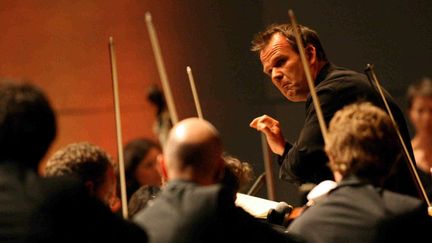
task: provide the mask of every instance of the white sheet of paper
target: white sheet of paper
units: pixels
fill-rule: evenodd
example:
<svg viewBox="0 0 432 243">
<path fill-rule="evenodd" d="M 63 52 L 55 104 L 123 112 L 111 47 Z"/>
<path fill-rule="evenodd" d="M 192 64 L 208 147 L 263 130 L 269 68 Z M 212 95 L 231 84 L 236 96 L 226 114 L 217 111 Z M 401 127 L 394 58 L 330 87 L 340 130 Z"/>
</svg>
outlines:
<svg viewBox="0 0 432 243">
<path fill-rule="evenodd" d="M 237 193 L 237 198 L 235 202 L 236 205 L 243 208 L 246 211 L 252 215 L 257 218 L 264 219 L 268 218 L 267 217 L 268 211 L 275 208 L 278 204 L 278 202 L 273 201 L 240 193 Z"/>
</svg>

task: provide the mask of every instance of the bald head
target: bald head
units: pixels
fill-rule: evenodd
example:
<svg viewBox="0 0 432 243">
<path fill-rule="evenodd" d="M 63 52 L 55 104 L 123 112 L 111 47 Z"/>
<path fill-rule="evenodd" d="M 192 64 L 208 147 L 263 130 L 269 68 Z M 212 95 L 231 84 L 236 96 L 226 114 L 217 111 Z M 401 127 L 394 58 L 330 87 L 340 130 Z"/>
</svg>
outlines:
<svg viewBox="0 0 432 243">
<path fill-rule="evenodd" d="M 222 146 L 218 131 L 208 122 L 204 120 L 196 118 L 189 118 L 181 121 L 173 127 L 169 134 L 164 153 L 166 167 L 169 179 L 184 179 L 194 181 L 201 184 L 211 184 L 218 181 L 218 176 L 223 168 L 222 151 Z"/>
</svg>

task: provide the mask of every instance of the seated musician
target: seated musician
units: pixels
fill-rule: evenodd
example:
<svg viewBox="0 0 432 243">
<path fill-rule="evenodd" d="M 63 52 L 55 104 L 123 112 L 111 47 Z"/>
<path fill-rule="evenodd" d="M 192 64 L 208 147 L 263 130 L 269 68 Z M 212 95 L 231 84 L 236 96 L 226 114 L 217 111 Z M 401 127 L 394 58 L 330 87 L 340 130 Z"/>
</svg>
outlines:
<svg viewBox="0 0 432 243">
<path fill-rule="evenodd" d="M 97 145 L 86 142 L 81 142 L 77 143 L 72 143 L 55 152 L 53 156 L 48 160 L 45 169 L 45 176 L 49 177 L 58 176 L 72 176 L 80 180 L 86 188 L 91 196 L 98 198 L 114 212 L 117 212 L 120 208 L 119 204 L 120 200 L 117 196 L 116 192 L 117 178 L 116 180 L 115 169 L 116 165 L 109 154 Z"/>
<path fill-rule="evenodd" d="M 0 153 L 0 212 L 0 242 L 60 242 L 65 243 L 74 242 L 147 242 L 147 235 L 137 226 L 116 216 L 98 200 L 90 196 L 80 182 L 71 178 L 61 177 L 43 178 L 38 175 L 37 170 L 39 164 L 49 148 L 57 133 L 56 116 L 48 98 L 43 90 L 31 83 L 11 80 L 0 79 L 0 145 L 2 149 Z"/>
<path fill-rule="evenodd" d="M 151 242 L 174 242 L 179 243 L 186 242 L 190 243 L 197 242 L 291 242 L 295 241 L 290 236 L 275 230 L 269 225 L 259 221 L 234 204 L 232 189 L 218 184 L 221 180 L 224 169 L 223 149 L 219 134 L 215 128 L 205 120 L 197 118 L 188 118 L 175 125 L 169 134 L 161 162 L 162 168 L 162 176 L 166 179 L 167 183 L 151 205 L 134 215 L 133 220 L 147 232 Z"/>
<path fill-rule="evenodd" d="M 308 242 L 398 242 L 408 239 L 413 242 L 425 235 L 427 228 L 431 229 L 431 219 L 427 214 L 427 207 L 417 198 L 389 191 L 381 188 L 382 183 L 391 170 L 395 160 L 399 159 L 401 149 L 397 134 L 388 115 L 383 111 L 369 103 L 359 103 L 346 106 L 335 114 L 329 125 L 328 140 L 325 150 L 329 158 L 329 165 L 333 173 L 337 186 L 329 192 L 325 198 L 315 205 L 306 210 L 288 226 L 287 232 L 300 235 Z"/>
<path fill-rule="evenodd" d="M 231 187 L 233 191 L 234 195 L 239 192 L 243 192 L 251 183 L 254 176 L 253 173 L 253 169 L 251 165 L 247 162 L 241 161 L 237 158 L 227 154 L 226 153 L 223 157 L 225 164 L 225 169 L 223 177 L 221 182 L 225 184 L 227 187 Z"/>
<path fill-rule="evenodd" d="M 421 180 L 430 199 L 432 196 L 432 172 L 431 174 L 432 166 L 432 80 L 429 78 L 424 78 L 410 85 L 407 92 L 408 110 L 409 118 L 415 129 L 415 135 L 411 141 L 418 171 Z"/>
</svg>

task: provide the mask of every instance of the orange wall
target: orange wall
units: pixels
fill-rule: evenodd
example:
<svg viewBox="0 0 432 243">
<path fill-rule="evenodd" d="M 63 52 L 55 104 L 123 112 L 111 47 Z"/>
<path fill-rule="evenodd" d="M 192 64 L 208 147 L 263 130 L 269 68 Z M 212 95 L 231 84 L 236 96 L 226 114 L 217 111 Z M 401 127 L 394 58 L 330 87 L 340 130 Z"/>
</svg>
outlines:
<svg viewBox="0 0 432 243">
<path fill-rule="evenodd" d="M 0 39 L 0 76 L 18 79 L 28 79 L 42 87 L 50 98 L 58 114 L 58 135 L 50 153 L 71 142 L 88 141 L 103 147 L 116 159 L 117 155 L 111 74 L 108 49 L 108 37 L 113 36 L 115 42 L 118 68 L 122 126 L 124 142 L 135 137 L 144 136 L 156 139 L 152 129 L 155 118 L 155 109 L 146 99 L 147 88 L 151 84 L 159 84 L 160 82 L 151 48 L 144 18 L 145 11 L 151 11 L 161 44 L 162 53 L 172 53 L 179 49 L 180 42 L 170 42 L 171 39 L 176 39 L 174 27 L 181 6 L 174 1 L 134 1 L 100 0 L 58 1 L 54 0 L 14 1 L 2 0 L 0 4 L 0 28 L 2 32 Z M 178 104 L 179 116 L 190 116 L 186 111 L 193 107 L 186 105 L 190 100 L 184 101 L 180 92 L 188 83 L 184 82 L 179 84 L 171 84 L 172 89 L 176 90 L 175 99 Z M 182 60 L 180 55 L 165 56 L 168 75 L 173 72 L 172 65 L 177 65 Z"/>
</svg>

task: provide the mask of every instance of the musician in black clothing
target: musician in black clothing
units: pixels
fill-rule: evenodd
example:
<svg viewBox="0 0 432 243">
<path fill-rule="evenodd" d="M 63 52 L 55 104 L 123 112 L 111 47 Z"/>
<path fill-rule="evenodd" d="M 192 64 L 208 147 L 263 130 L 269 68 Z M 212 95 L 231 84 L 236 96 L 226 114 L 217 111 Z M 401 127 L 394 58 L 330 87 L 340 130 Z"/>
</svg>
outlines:
<svg viewBox="0 0 432 243">
<path fill-rule="evenodd" d="M 0 242 L 100 242 L 107 241 L 130 242 L 147 242 L 147 236 L 140 228 L 119 218 L 97 199 L 90 197 L 82 184 L 71 178 L 40 178 L 37 173 L 38 164 L 47 151 L 56 134 L 56 120 L 54 112 L 45 94 L 37 87 L 31 84 L 4 80 L 0 80 L 0 189 Z"/>
<path fill-rule="evenodd" d="M 348 105 L 336 113 L 330 123 L 325 150 L 330 160 L 329 164 L 338 185 L 334 188 L 298 217 L 289 225 L 287 231 L 292 234 L 299 234 L 308 242 L 422 242 L 429 237 L 429 233 L 432 226 L 432 218 L 428 216 L 426 204 L 417 198 L 397 193 L 381 188 L 382 183 L 391 170 L 395 162 L 401 154 L 396 131 L 388 115 L 382 110 L 369 103 L 362 103 Z"/>
</svg>

